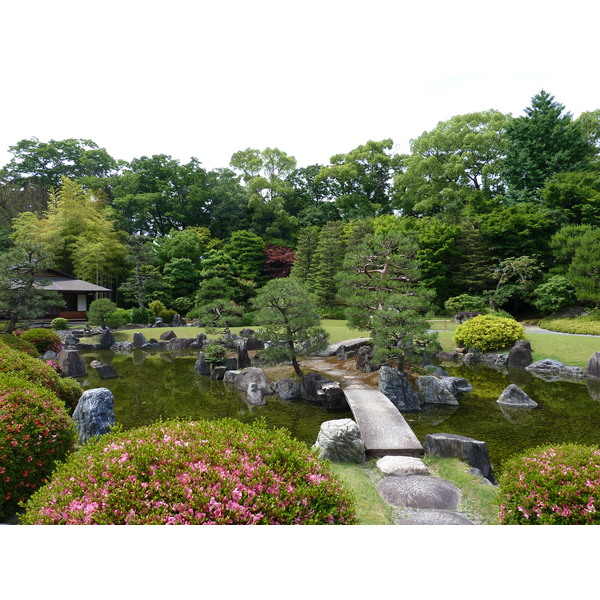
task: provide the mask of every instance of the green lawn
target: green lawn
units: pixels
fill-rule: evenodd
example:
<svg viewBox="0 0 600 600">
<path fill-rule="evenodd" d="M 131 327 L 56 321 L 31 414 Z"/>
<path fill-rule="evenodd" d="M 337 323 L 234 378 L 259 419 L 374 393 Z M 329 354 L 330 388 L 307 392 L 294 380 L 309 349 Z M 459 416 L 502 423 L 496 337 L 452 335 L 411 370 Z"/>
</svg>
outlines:
<svg viewBox="0 0 600 600">
<path fill-rule="evenodd" d="M 592 355 L 600 350 L 600 336 L 592 336 L 557 334 L 546 333 L 526 332 L 525 338 L 531 343 L 533 362 L 547 358 L 558 360 L 566 365 L 585 367 Z M 432 329 L 439 331 L 439 340 L 444 350 L 453 350 L 455 346 L 453 339 L 454 332 L 458 325 L 452 321 L 432 321 Z"/>
</svg>

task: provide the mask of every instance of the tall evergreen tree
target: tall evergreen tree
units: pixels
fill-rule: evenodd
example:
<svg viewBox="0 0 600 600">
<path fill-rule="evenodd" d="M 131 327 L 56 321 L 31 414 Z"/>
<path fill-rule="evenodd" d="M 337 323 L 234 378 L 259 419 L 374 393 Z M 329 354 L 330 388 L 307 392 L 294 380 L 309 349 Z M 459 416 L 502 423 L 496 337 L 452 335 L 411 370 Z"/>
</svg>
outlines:
<svg viewBox="0 0 600 600">
<path fill-rule="evenodd" d="M 506 134 L 507 142 L 504 173 L 509 189 L 509 196 L 516 201 L 539 200 L 540 190 L 551 176 L 557 173 L 584 169 L 593 153 L 593 148 L 582 127 L 580 122 L 573 121 L 572 114 L 563 112 L 565 107 L 559 103 L 547 92 L 543 90 L 532 98 L 531 105 L 525 109 L 525 115 L 512 120 L 507 127 Z"/>
</svg>

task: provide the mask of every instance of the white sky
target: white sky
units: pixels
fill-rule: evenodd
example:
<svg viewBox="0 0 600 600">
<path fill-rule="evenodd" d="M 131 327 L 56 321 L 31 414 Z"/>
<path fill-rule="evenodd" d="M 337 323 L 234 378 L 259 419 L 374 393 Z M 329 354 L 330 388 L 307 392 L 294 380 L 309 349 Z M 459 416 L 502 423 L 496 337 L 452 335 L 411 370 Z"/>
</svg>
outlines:
<svg viewBox="0 0 600 600">
<path fill-rule="evenodd" d="M 297 158 L 299 166 L 327 162 L 333 154 L 346 152 L 369 140 L 393 139 L 399 151 L 408 151 L 409 140 L 452 116 L 493 108 L 518 116 L 543 87 L 577 117 L 582 111 L 600 108 L 597 25 L 600 20 L 600 3 L 589 0 L 506 0 L 496 3 L 483 0 L 435 0 L 416 2 L 381 0 L 304 0 L 300 2 L 281 0 L 139 0 L 42 0 L 2 2 L 0 45 L 2 92 L 0 96 L 0 166 L 10 161 L 9 146 L 32 136 L 44 141 L 72 138 L 92 139 L 116 158 L 127 160 L 144 155 L 169 154 L 185 163 L 194 155 L 209 169 L 228 166 L 232 153 L 247 148 L 276 147 Z"/>
</svg>

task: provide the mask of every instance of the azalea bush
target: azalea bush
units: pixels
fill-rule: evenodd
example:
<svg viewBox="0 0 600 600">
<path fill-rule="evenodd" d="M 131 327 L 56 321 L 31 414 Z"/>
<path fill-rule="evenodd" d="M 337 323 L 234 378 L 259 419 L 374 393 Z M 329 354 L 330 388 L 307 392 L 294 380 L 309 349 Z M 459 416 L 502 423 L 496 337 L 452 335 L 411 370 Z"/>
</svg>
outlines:
<svg viewBox="0 0 600 600">
<path fill-rule="evenodd" d="M 68 414 L 63 403 L 49 390 L 19 376 L 0 373 L 0 520 L 6 520 L 17 510 L 19 503 L 25 501 L 37 489 L 41 486 L 52 472 L 56 463 L 63 460 L 73 448 L 77 438 L 77 434 L 75 424 Z"/>
<path fill-rule="evenodd" d="M 523 338 L 524 334 L 524 330 L 523 326 L 513 319 L 506 318 L 489 315 L 479 315 L 465 322 L 456 329 L 454 337 L 454 341 L 457 346 L 466 347 L 470 349 L 476 349 L 483 352 L 491 350 L 501 349 L 512 345 L 518 340 Z"/>
<path fill-rule="evenodd" d="M 524 456 L 512 459 L 504 465 L 504 474 L 498 479 L 501 492 L 499 496 L 500 505 L 499 520 L 501 524 L 553 524 L 557 525 L 578 524 L 600 524 L 600 512 L 595 505 L 597 501 L 600 509 L 600 448 L 573 444 L 562 444 L 553 446 L 541 446 L 526 452 Z"/>
<path fill-rule="evenodd" d="M 29 499 L 22 522 L 26 524 L 351 524 L 356 523 L 353 501 L 325 464 L 305 445 L 293 439 L 283 430 L 270 430 L 261 422 L 249 425 L 230 419 L 216 421 L 181 422 L 169 421 L 129 431 L 112 432 L 87 444 L 56 470 L 52 480 Z"/>
<path fill-rule="evenodd" d="M 57 353 L 61 351 L 62 347 L 62 340 L 57 332 L 49 329 L 39 328 L 33 328 L 26 331 L 19 338 L 33 344 L 37 350 L 39 354 L 43 354 L 49 350 Z"/>
<path fill-rule="evenodd" d="M 62 378 L 52 367 L 41 360 L 5 346 L 0 346 L 0 374 L 7 373 L 17 374 L 22 378 L 44 387 L 56 394 L 70 412 L 74 410 L 83 391 L 81 385 L 73 378 Z"/>
<path fill-rule="evenodd" d="M 39 357 L 39 354 L 36 348 L 32 343 L 22 339 L 15 335 L 4 333 L 0 334 L 0 344 L 3 344 L 11 348 L 25 353 L 33 357 Z"/>
</svg>

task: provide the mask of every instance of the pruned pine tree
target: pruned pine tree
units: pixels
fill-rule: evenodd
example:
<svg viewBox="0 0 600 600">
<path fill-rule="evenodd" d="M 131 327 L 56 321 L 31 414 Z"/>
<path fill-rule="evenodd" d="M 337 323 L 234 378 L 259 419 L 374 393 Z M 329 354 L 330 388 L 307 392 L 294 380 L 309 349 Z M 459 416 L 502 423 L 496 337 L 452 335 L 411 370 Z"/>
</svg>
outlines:
<svg viewBox="0 0 600 600">
<path fill-rule="evenodd" d="M 344 296 L 348 306 L 347 315 L 349 325 L 354 328 L 370 330 L 373 338 L 375 360 L 385 363 L 397 363 L 399 369 L 403 369 L 406 362 L 415 362 L 435 339 L 435 335 L 426 333 L 429 327 L 426 318 L 430 308 L 431 291 L 420 286 L 416 255 L 418 248 L 415 238 L 410 235 L 382 235 L 374 234 L 368 236 L 360 246 L 347 257 L 344 270 L 340 275 L 340 293 Z"/>
</svg>

